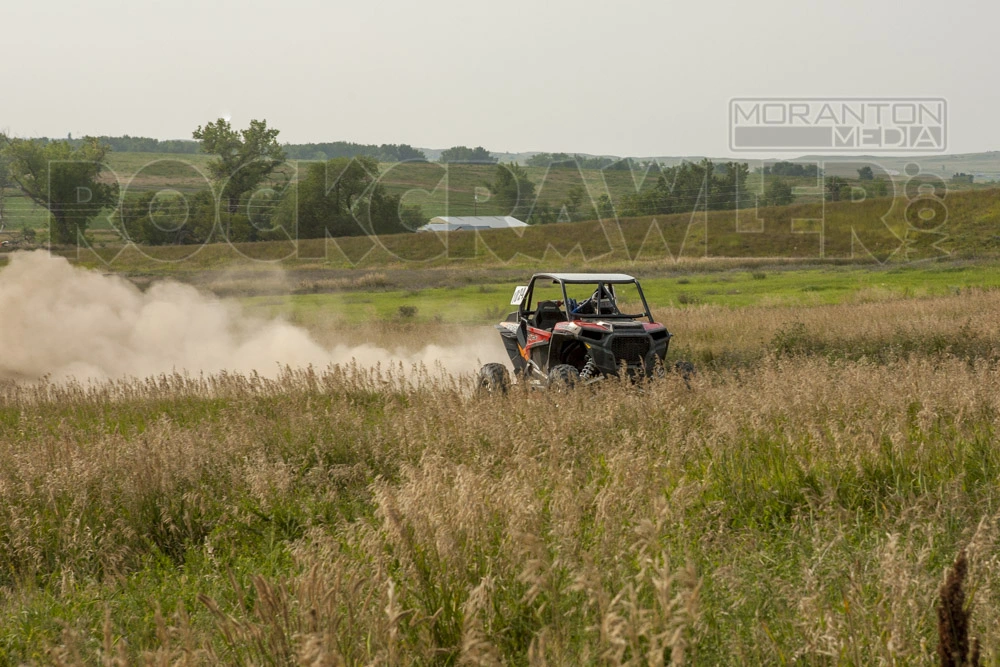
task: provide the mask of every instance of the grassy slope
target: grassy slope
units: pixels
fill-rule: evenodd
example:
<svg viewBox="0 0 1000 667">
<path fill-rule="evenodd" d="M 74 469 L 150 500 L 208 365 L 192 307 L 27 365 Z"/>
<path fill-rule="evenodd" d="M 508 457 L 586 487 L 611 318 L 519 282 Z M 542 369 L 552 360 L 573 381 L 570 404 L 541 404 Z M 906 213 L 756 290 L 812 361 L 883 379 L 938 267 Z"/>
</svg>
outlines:
<svg viewBox="0 0 1000 667">
<path fill-rule="evenodd" d="M 628 267 L 638 272 L 673 266 L 680 260 L 702 261 L 714 258 L 743 258 L 751 262 L 879 261 L 901 262 L 930 259 L 995 256 L 1000 245 L 1000 198 L 996 189 L 949 194 L 941 223 L 920 223 L 910 202 L 902 198 L 798 205 L 737 212 L 729 211 L 549 225 L 524 229 L 452 234 L 403 234 L 374 237 L 367 236 L 253 244 L 128 248 L 100 243 L 94 252 L 67 252 L 87 264 L 130 273 L 172 274 L 223 268 L 267 268 L 270 263 L 279 263 L 285 268 L 406 268 L 543 267 L 547 269 L 567 267 Z M 908 226 L 907 219 L 916 220 L 924 229 Z"/>
</svg>

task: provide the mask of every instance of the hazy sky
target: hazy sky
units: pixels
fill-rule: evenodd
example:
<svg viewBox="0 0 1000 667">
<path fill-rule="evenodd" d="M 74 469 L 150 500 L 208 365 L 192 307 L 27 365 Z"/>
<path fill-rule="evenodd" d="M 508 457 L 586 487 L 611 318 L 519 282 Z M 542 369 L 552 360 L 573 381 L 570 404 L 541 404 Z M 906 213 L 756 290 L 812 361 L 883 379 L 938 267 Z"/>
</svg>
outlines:
<svg viewBox="0 0 1000 667">
<path fill-rule="evenodd" d="M 5 2 L 0 127 L 18 136 L 102 134 L 189 138 L 194 127 L 224 115 L 241 128 L 252 118 L 263 118 L 281 130 L 280 140 L 296 143 L 342 140 L 442 148 L 457 144 L 482 145 L 494 151 L 571 151 L 625 155 L 728 155 L 728 99 L 751 96 L 922 96 L 947 98 L 950 153 L 1000 149 L 997 29 L 1000 8 L 988 2 L 784 1 L 703 2 L 578 0 L 549 2 L 452 0 L 344 2 L 285 0 L 131 2 L 50 0 L 41 2 Z"/>
</svg>

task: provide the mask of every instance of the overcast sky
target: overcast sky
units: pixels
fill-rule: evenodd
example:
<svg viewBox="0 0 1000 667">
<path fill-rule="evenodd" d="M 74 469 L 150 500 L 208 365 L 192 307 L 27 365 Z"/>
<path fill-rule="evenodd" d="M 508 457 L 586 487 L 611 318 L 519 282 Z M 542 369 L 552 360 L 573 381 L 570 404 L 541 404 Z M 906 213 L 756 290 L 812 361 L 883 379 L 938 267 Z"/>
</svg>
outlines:
<svg viewBox="0 0 1000 667">
<path fill-rule="evenodd" d="M 48 0 L 4 3 L 0 127 L 20 137 L 96 134 L 189 138 L 194 127 L 224 115 L 241 128 L 252 118 L 262 118 L 281 130 L 280 140 L 294 143 L 342 140 L 441 148 L 459 144 L 482 145 L 494 151 L 559 151 L 632 155 L 728 155 L 728 99 L 751 96 L 939 96 L 948 100 L 949 153 L 1000 149 L 997 28 L 1000 9 L 991 3 L 771 0 L 731 2 L 644 0 L 504 1 L 449 0 L 344 2 L 285 0 L 132 2 Z"/>
</svg>

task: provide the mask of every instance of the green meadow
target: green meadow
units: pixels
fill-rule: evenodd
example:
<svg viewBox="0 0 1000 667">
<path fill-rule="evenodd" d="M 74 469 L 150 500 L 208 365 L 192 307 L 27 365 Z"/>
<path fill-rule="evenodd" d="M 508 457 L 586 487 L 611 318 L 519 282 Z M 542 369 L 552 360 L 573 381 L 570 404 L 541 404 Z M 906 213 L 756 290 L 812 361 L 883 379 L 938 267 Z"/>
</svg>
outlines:
<svg viewBox="0 0 1000 667">
<path fill-rule="evenodd" d="M 650 277 L 641 281 L 645 295 L 652 308 L 693 308 L 702 305 L 733 307 L 757 306 L 784 307 L 816 306 L 956 294 L 965 289 L 1000 289 L 1000 272 L 992 264 L 950 263 L 879 268 L 835 267 L 792 269 L 768 267 L 757 270 L 730 270 L 683 273 L 669 277 Z M 531 272 L 525 272 L 520 280 L 472 285 L 413 289 L 357 289 L 328 293 L 245 297 L 240 300 L 249 312 L 266 316 L 281 315 L 304 325 L 333 321 L 356 324 L 373 321 L 409 320 L 445 323 L 485 323 L 500 319 L 513 309 L 509 303 L 515 284 L 526 284 Z"/>
</svg>

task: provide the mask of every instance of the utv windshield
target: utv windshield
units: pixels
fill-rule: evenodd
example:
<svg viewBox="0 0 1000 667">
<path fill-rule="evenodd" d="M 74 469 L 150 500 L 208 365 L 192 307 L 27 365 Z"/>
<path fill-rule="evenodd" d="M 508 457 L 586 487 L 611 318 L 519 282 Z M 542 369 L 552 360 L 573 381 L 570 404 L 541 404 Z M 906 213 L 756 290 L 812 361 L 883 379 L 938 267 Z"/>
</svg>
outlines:
<svg viewBox="0 0 1000 667">
<path fill-rule="evenodd" d="M 592 318 L 603 319 L 636 319 L 647 317 L 652 322 L 645 300 L 637 283 L 573 283 L 565 284 L 567 306 L 570 319 L 588 319 Z"/>
<path fill-rule="evenodd" d="M 537 317 L 539 310 L 544 310 L 547 318 L 558 317 L 559 321 L 583 319 L 637 319 L 645 317 L 651 323 L 653 319 L 641 289 L 635 280 L 627 276 L 615 276 L 606 280 L 590 280 L 580 279 L 578 274 L 572 274 L 573 280 L 560 280 L 553 276 L 537 276 L 530 284 L 518 310 L 522 316 Z"/>
</svg>

